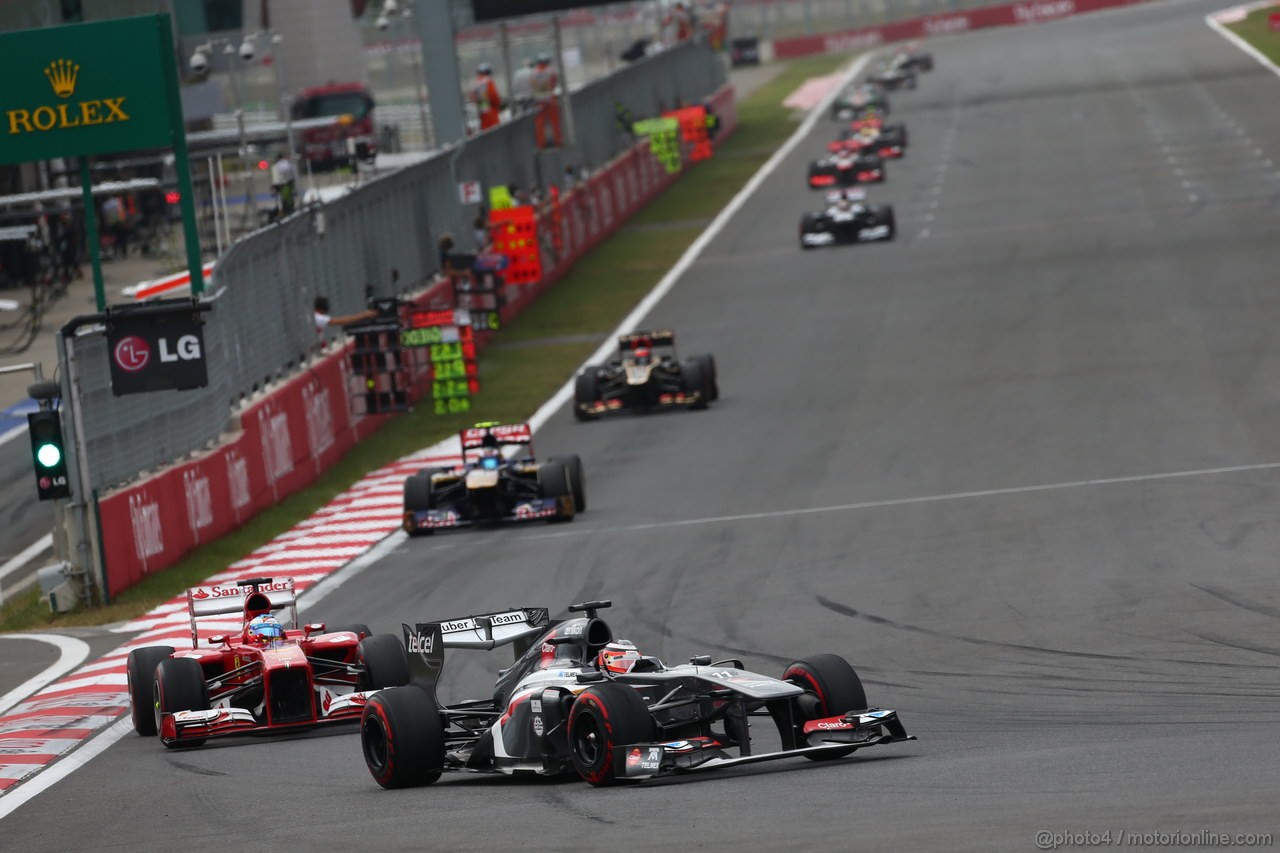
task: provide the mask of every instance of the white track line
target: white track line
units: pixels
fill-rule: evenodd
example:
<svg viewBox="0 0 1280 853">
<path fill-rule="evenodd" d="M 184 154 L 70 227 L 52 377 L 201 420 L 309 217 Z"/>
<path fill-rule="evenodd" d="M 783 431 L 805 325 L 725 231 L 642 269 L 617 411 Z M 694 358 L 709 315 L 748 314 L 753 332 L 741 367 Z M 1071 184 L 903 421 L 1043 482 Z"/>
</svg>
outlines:
<svg viewBox="0 0 1280 853">
<path fill-rule="evenodd" d="M 26 425 L 20 425 L 0 435 L 0 446 L 14 440 L 28 431 Z"/>
<path fill-rule="evenodd" d="M 1264 54 L 1241 37 L 1216 20 L 1216 16 L 1220 15 L 1224 12 L 1239 10 L 1249 11 L 1273 5 L 1272 0 L 1265 0 L 1265 2 L 1253 3 L 1228 9 L 1220 10 L 1205 17 L 1205 23 L 1241 50 L 1253 58 L 1273 73 L 1280 77 L 1280 68 Z"/>
<path fill-rule="evenodd" d="M 617 337 L 633 330 L 636 326 L 672 288 L 708 245 L 724 228 L 757 189 L 781 164 L 811 131 L 819 119 L 823 118 L 835 98 L 862 70 L 873 56 L 870 52 L 858 57 L 841 77 L 838 85 L 829 91 L 789 138 L 720 212 L 651 291 L 638 304 L 556 393 L 538 409 L 528 422 L 535 433 L 572 397 L 577 373 L 594 363 L 604 360 L 615 350 Z"/>
<path fill-rule="evenodd" d="M 1280 463 L 1257 464 L 1083 480 L 931 495 L 804 508 L 655 522 L 612 527 L 560 531 L 553 533 L 534 534 L 525 538 L 532 540 L 611 533 L 641 531 L 781 518 L 963 500 L 977 498 L 996 497 L 1097 486 L 1136 483 L 1232 473 L 1280 469 Z M 451 547 L 451 543 L 441 543 L 438 548 Z"/>
<path fill-rule="evenodd" d="M 11 573 L 20 569 L 40 554 L 52 547 L 52 537 L 51 532 L 38 540 L 0 567 L 0 582 Z M 0 601 L 4 600 L 0 596 Z"/>
<path fill-rule="evenodd" d="M 81 664 L 89 656 L 90 648 L 83 640 L 58 635 L 14 633 L 16 634 L 0 634 L 0 639 L 10 639 L 27 640 L 43 642 L 56 646 L 60 651 L 59 659 L 53 664 L 42 672 L 0 697 L 0 716 L 38 691 Z"/>
</svg>

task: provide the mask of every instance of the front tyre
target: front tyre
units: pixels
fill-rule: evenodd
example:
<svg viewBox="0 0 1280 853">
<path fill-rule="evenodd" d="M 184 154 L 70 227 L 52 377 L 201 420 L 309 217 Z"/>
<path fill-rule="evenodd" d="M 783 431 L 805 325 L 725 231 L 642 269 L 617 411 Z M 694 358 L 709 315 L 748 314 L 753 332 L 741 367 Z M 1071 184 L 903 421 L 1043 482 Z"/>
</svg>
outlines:
<svg viewBox="0 0 1280 853">
<path fill-rule="evenodd" d="M 203 670 L 198 661 L 190 658 L 168 658 L 158 663 L 154 673 L 154 725 L 159 732 L 163 714 L 184 711 L 202 711 L 210 709 L 210 702 Z M 164 743 L 167 748 L 176 749 L 201 746 L 206 739 L 198 738 Z"/>
<path fill-rule="evenodd" d="M 575 504 L 575 512 L 584 512 L 587 506 L 585 491 L 585 475 L 580 457 L 575 454 L 549 459 L 547 463 L 554 464 L 559 463 L 564 465 Z"/>
<path fill-rule="evenodd" d="M 585 412 L 581 409 L 581 405 L 592 405 L 600 402 L 602 398 L 599 377 L 596 367 L 590 367 L 582 373 L 578 374 L 575 380 L 574 407 L 574 417 L 580 421 L 596 420 L 598 415 Z"/>
<path fill-rule="evenodd" d="M 572 763 L 578 774 L 593 786 L 604 787 L 614 785 L 621 777 L 615 759 L 615 747 L 651 742 L 656 738 L 657 730 L 647 706 L 635 689 L 619 683 L 605 683 L 590 687 L 578 696 L 571 707 L 568 724 L 568 734 Z"/>
<path fill-rule="evenodd" d="M 155 736 L 158 732 L 156 715 L 155 674 L 157 666 L 173 654 L 175 648 L 167 646 L 154 646 L 136 649 L 130 652 L 127 659 L 127 679 L 132 723 L 136 733 L 141 736 Z"/>
<path fill-rule="evenodd" d="M 421 786 L 433 783 L 441 777 L 445 758 L 445 737 L 439 709 L 434 700 L 427 692 L 416 686 L 400 686 L 379 692 L 370 698 L 361 716 L 361 745 L 367 768 L 379 786 L 390 789 Z"/>
<path fill-rule="evenodd" d="M 787 667 L 781 679 L 803 688 L 807 692 L 793 701 L 793 712 L 796 723 L 795 742 L 797 747 L 804 745 L 803 724 L 809 721 L 866 710 L 868 706 L 863 686 L 853 667 L 842 657 L 832 654 L 820 654 L 794 662 Z M 806 755 L 813 760 L 827 760 L 844 757 L 856 750 L 850 750 Z"/>
</svg>

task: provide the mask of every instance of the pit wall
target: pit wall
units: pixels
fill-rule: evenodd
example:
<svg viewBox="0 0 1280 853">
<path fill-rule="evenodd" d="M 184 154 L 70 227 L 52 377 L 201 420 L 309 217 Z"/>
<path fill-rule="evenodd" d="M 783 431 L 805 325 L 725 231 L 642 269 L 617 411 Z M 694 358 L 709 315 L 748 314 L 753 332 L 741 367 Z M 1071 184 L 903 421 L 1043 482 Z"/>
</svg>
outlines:
<svg viewBox="0 0 1280 853">
<path fill-rule="evenodd" d="M 314 482 L 358 442 L 372 435 L 388 416 L 355 416 L 349 394 L 348 346 L 317 359 L 307 370 L 269 391 L 238 414 L 239 429 L 212 450 L 191 461 L 176 465 L 100 499 L 99 515 L 107 591 L 112 598 L 148 576 L 172 566 L 193 549 L 238 528 L 259 513 Z M 619 229 L 630 217 L 679 178 L 685 171 L 669 173 L 642 140 L 588 179 L 584 186 L 566 195 L 560 205 L 560 255 L 544 266 L 546 273 L 539 282 L 510 289 L 501 313 L 505 326 L 566 274 L 582 256 Z M 724 86 L 709 101 L 721 121 L 715 144 L 722 142 L 738 124 L 732 86 Z M 413 299 L 416 307 L 437 308 L 453 304 L 449 282 L 442 280 Z M 539 233 L 551 226 L 550 213 L 540 216 Z M 414 378 L 420 390 L 430 384 L 425 373 Z M 478 342 L 483 347 L 493 335 L 481 335 Z"/>
<path fill-rule="evenodd" d="M 1015 3 L 933 15 L 899 21 L 888 24 L 817 35 L 777 39 L 772 42 L 772 57 L 781 60 L 826 53 L 843 53 L 865 50 L 887 43 L 916 40 L 986 28 L 1031 24 L 1066 18 L 1085 13 L 1151 1 L 1147 0 L 1043 0 L 1043 2 Z"/>
</svg>

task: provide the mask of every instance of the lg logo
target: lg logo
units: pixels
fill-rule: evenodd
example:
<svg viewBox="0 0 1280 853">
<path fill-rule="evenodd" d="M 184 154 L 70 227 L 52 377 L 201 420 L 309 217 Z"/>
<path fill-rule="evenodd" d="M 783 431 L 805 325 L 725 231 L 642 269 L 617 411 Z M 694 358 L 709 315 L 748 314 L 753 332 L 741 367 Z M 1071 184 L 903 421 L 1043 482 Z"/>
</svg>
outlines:
<svg viewBox="0 0 1280 853">
<path fill-rule="evenodd" d="M 137 372 L 146 367 L 150 360 L 151 352 L 150 345 L 143 339 L 137 336 L 127 336 L 117 343 L 114 352 L 116 363 L 121 369 L 131 373 Z"/>
<path fill-rule="evenodd" d="M 130 335 L 120 340 L 115 346 L 114 355 L 117 365 L 126 372 L 133 373 L 141 371 L 151 362 L 151 346 L 146 340 L 138 336 Z M 164 337 L 158 340 L 159 360 L 162 364 L 201 359 L 201 351 L 199 339 L 194 335 L 183 335 L 177 339 L 174 351 L 170 351 L 170 341 Z"/>
</svg>

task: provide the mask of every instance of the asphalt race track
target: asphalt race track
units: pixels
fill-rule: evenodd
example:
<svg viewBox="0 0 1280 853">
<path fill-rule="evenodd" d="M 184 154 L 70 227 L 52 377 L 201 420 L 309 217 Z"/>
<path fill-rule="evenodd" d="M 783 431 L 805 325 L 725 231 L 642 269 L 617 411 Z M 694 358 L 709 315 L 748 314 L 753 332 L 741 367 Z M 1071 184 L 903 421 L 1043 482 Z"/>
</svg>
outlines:
<svg viewBox="0 0 1280 853">
<path fill-rule="evenodd" d="M 742 656 L 751 667 L 776 675 L 791 658 L 828 650 L 846 655 L 864 675 L 872 703 L 898 709 L 918 743 L 880 747 L 822 767 L 800 759 L 624 789 L 456 774 L 429 788 L 388 793 L 368 777 L 354 730 L 290 740 L 227 741 L 182 754 L 131 736 L 17 811 L 0 825 L 6 850 L 761 850 L 1035 850 L 1035 832 L 1274 832 L 1280 752 L 1280 597 L 1275 586 L 1280 488 L 1280 239 L 1280 81 L 1202 23 L 1219 2 L 1162 3 L 1033 27 L 974 34 L 932 45 L 938 65 L 917 91 L 892 97 L 893 117 L 908 122 L 912 147 L 869 198 L 895 202 L 902 236 L 897 243 L 800 252 L 796 228 L 802 210 L 819 203 L 803 186 L 804 167 L 834 132 L 826 120 L 771 178 L 655 312 L 652 324 L 676 327 L 683 353 L 715 353 L 723 397 L 711 411 L 577 425 L 564 410 L 537 437 L 541 453 L 579 452 L 587 466 L 590 510 L 571 525 L 456 534 L 411 541 L 304 616 L 398 632 L 399 623 L 526 604 L 562 610 L 570 601 L 611 596 L 614 631 L 673 663 L 699 652 Z M 506 652 L 460 656 L 449 664 L 456 697 L 486 695 Z"/>
</svg>

